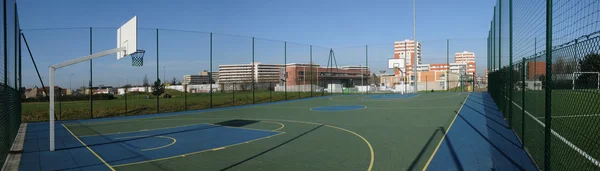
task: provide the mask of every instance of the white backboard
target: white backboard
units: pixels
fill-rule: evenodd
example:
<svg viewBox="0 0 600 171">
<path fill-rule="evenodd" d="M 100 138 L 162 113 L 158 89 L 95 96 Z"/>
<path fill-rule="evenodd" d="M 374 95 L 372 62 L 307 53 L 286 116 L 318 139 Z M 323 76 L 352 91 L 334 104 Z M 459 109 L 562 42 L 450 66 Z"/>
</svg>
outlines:
<svg viewBox="0 0 600 171">
<path fill-rule="evenodd" d="M 404 68 L 405 66 L 405 60 L 403 59 L 395 59 L 391 58 L 393 59 L 388 59 L 388 67 L 389 69 L 400 68 Z"/>
<path fill-rule="evenodd" d="M 127 22 L 119 28 L 118 27 L 117 34 L 117 48 L 124 47 L 126 47 L 124 51 L 117 52 L 117 59 L 120 59 L 133 53 L 137 51 L 137 16 L 135 16 Z"/>
</svg>

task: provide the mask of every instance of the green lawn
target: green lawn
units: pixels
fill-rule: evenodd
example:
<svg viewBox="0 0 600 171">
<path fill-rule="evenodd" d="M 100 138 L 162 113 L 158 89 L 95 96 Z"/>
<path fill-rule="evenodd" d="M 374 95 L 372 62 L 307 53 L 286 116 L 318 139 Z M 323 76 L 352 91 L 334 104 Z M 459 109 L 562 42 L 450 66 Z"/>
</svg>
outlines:
<svg viewBox="0 0 600 171">
<path fill-rule="evenodd" d="M 128 94 L 126 101 L 124 96 L 118 96 L 112 100 L 95 100 L 93 103 L 93 112 L 94 118 L 120 116 L 148 114 L 156 113 L 157 105 L 156 97 L 147 100 L 145 95 L 136 95 Z M 206 93 L 200 94 L 187 94 L 187 98 L 183 92 L 172 91 L 167 93 L 172 94 L 172 98 L 160 98 L 159 104 L 161 113 L 182 111 L 189 110 L 209 109 L 211 104 L 210 94 Z M 91 118 L 90 113 L 90 101 L 71 101 L 59 103 L 58 100 L 55 104 L 55 112 L 57 119 L 62 120 L 85 119 Z M 235 106 L 253 103 L 252 91 L 247 91 L 243 92 L 213 93 L 212 102 L 212 107 L 218 107 Z M 22 116 L 23 122 L 27 122 L 48 121 L 49 102 L 31 102 L 29 103 L 23 103 L 23 112 Z M 262 103 L 285 100 L 286 94 L 282 92 L 256 91 L 254 99 L 255 103 Z M 312 97 L 311 92 L 287 92 L 287 100 Z M 312 96 L 321 96 L 322 92 L 313 92 Z"/>
</svg>

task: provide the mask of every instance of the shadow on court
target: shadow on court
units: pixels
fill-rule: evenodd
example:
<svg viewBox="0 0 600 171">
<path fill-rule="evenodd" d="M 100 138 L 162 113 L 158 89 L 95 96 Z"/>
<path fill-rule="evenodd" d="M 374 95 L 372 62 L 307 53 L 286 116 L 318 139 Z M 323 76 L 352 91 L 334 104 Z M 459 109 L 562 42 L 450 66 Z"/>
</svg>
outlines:
<svg viewBox="0 0 600 171">
<path fill-rule="evenodd" d="M 451 128 L 429 166 L 427 170 L 534 170 L 538 170 L 525 151 L 521 147 L 520 143 L 514 132 L 509 128 L 507 123 L 491 98 L 488 93 L 471 93 L 462 108 Z"/>
</svg>

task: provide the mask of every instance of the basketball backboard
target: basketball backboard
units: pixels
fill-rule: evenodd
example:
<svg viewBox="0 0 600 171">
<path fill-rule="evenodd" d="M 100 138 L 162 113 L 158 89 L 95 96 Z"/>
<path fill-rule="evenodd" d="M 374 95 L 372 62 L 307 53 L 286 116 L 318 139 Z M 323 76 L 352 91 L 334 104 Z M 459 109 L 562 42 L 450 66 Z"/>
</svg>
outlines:
<svg viewBox="0 0 600 171">
<path fill-rule="evenodd" d="M 119 28 L 118 27 L 117 34 L 117 48 L 125 47 L 125 50 L 117 52 L 117 59 L 120 59 L 132 54 L 133 52 L 134 54 L 137 50 L 137 16 L 135 16 L 127 22 Z"/>
<path fill-rule="evenodd" d="M 393 59 L 388 59 L 388 67 L 389 69 L 400 68 L 404 68 L 405 66 L 405 60 L 403 59 L 397 59 L 391 58 Z"/>
</svg>

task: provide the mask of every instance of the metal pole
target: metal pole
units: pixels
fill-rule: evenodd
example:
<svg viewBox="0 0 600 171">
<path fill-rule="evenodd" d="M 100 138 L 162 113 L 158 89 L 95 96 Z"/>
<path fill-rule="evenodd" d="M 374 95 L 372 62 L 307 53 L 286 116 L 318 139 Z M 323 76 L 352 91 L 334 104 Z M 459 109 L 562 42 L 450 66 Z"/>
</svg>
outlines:
<svg viewBox="0 0 600 171">
<path fill-rule="evenodd" d="M 522 95 L 521 104 L 522 107 L 521 110 L 521 148 L 524 148 L 525 142 L 525 119 L 525 107 L 526 109 L 525 102 L 525 73 L 526 71 L 525 66 L 526 62 L 525 57 L 523 57 L 522 64 L 522 73 L 521 92 L 521 97 Z"/>
<path fill-rule="evenodd" d="M 125 103 L 125 114 L 129 113 L 128 112 L 127 98 L 127 94 L 129 86 L 128 83 L 128 79 L 126 79 L 126 84 L 124 93 Z"/>
<path fill-rule="evenodd" d="M 447 45 L 446 49 L 447 47 L 447 62 L 446 77 L 446 91 L 449 91 L 449 77 L 450 79 L 449 75 L 450 71 L 449 58 L 449 40 L 448 38 L 446 43 Z"/>
<path fill-rule="evenodd" d="M 235 106 L 235 87 L 236 89 L 235 83 L 233 83 L 233 87 L 232 100 L 232 106 Z"/>
<path fill-rule="evenodd" d="M 417 74 L 417 57 L 418 59 L 417 51 L 417 47 L 418 45 L 416 37 L 416 0 L 413 0 L 413 14 L 414 18 L 413 22 L 414 30 L 414 52 L 413 63 L 412 68 L 413 66 L 414 78 L 413 82 L 414 84 L 414 93 L 416 93 L 418 92 L 417 79 L 418 81 Z"/>
<path fill-rule="evenodd" d="M 499 78 L 502 79 L 502 69 L 501 65 L 502 55 L 502 29 L 502 0 L 498 0 L 499 4 L 498 11 L 499 15 L 498 20 L 498 31 L 499 35 L 498 44 L 498 70 Z M 499 84 L 501 90 L 499 91 L 500 95 L 500 101 L 501 111 L 505 113 L 506 113 L 505 107 L 506 101 L 505 97 L 506 97 L 504 85 L 504 83 Z M 508 117 L 504 114 L 504 118 Z"/>
<path fill-rule="evenodd" d="M 404 90 L 402 94 L 407 93 L 406 78 L 406 74 L 408 65 L 407 62 L 408 64 L 407 56 L 409 56 L 406 51 L 407 51 L 407 45 L 408 41 L 406 41 L 404 42 L 405 46 L 404 51 L 405 51 L 404 56 L 404 60 L 405 58 L 404 63 L 405 63 L 404 67 L 404 71 L 400 70 L 402 73 L 402 81 Z"/>
<path fill-rule="evenodd" d="M 287 43 L 288 42 L 284 41 L 284 92 L 285 100 L 287 100 Z"/>
<path fill-rule="evenodd" d="M 368 70 L 369 65 L 368 64 L 368 45 L 365 45 L 365 59 L 366 67 Z M 370 87 L 370 84 L 368 80 L 368 84 L 366 94 L 368 95 Z M 369 73 L 368 72 L 369 76 L 369 81 L 372 74 L 369 72 L 371 71 L 368 71 Z"/>
<path fill-rule="evenodd" d="M 272 82 L 269 82 L 269 96 L 270 94 L 269 102 L 272 102 L 272 92 L 271 88 L 272 86 Z"/>
<path fill-rule="evenodd" d="M 509 84 L 509 101 L 507 104 L 509 108 L 508 107 L 509 119 L 509 129 L 512 129 L 513 123 L 513 112 L 512 110 L 513 106 L 512 101 L 513 103 L 513 92 L 512 94 L 513 89 L 513 85 L 512 80 L 514 79 L 513 76 L 513 29 L 512 25 L 513 23 L 513 19 L 512 4 L 513 0 L 509 0 L 509 69 L 509 82 L 505 82 Z"/>
<path fill-rule="evenodd" d="M 58 89 L 59 93 L 59 116 L 57 120 L 61 120 L 62 116 L 62 88 L 59 87 Z"/>
<path fill-rule="evenodd" d="M 72 83 L 71 85 L 72 77 L 74 74 L 71 73 L 69 79 L 69 90 L 72 91 L 72 85 L 71 87 Z"/>
<path fill-rule="evenodd" d="M 252 94 L 253 104 L 255 104 L 255 84 L 254 86 L 255 82 L 255 65 L 254 56 L 255 52 L 254 54 L 255 48 L 255 39 L 256 38 L 252 37 Z"/>
<path fill-rule="evenodd" d="M 552 19 L 552 14 L 553 10 L 552 5 L 552 0 L 546 0 L 546 46 L 545 50 L 546 54 L 546 76 L 545 83 L 546 81 L 545 94 L 545 128 L 544 135 L 545 133 L 544 164 L 544 170 L 551 170 L 551 145 L 552 117 L 551 119 L 552 111 L 552 87 L 553 89 L 552 80 L 552 28 L 553 24 Z"/>
<path fill-rule="evenodd" d="M 156 29 L 156 58 L 157 56 L 156 63 L 157 61 L 156 70 L 156 76 L 157 82 L 159 79 L 159 31 L 160 30 Z M 160 94 L 157 94 L 156 99 L 156 104 L 157 108 L 156 109 L 156 113 L 160 113 L 160 99 L 159 101 Z"/>
<path fill-rule="evenodd" d="M 90 72 L 89 90 L 90 92 L 90 116 L 92 120 L 94 118 L 93 113 L 93 60 L 89 60 Z M 93 47 L 93 39 L 92 35 L 93 35 L 92 27 L 89 28 L 90 44 L 89 50 L 90 55 L 92 55 Z"/>
<path fill-rule="evenodd" d="M 187 93 L 188 93 L 187 89 L 187 85 L 184 85 L 184 111 L 187 111 Z M 212 85 L 211 88 L 211 101 L 210 99 L 211 103 L 211 108 L 212 106 Z"/>
<path fill-rule="evenodd" d="M 312 68 L 313 70 L 312 53 L 312 45 L 310 45 L 310 65 L 309 63 L 310 69 L 310 94 L 312 98 L 313 96 L 313 73 Z"/>
<path fill-rule="evenodd" d="M 212 108 L 213 106 L 213 95 L 212 88 L 213 80 L 212 74 L 213 76 L 213 65 L 212 67 L 213 58 L 212 60 L 213 54 L 213 34 L 211 31 L 210 36 L 210 50 L 209 48 L 210 54 L 209 60 L 210 66 L 210 78 L 209 85 L 210 89 L 209 100 L 210 100 L 209 104 L 209 108 Z M 187 98 L 187 88 L 186 91 L 186 100 Z M 225 88 L 223 87 L 222 87 L 223 89 Z"/>
</svg>

